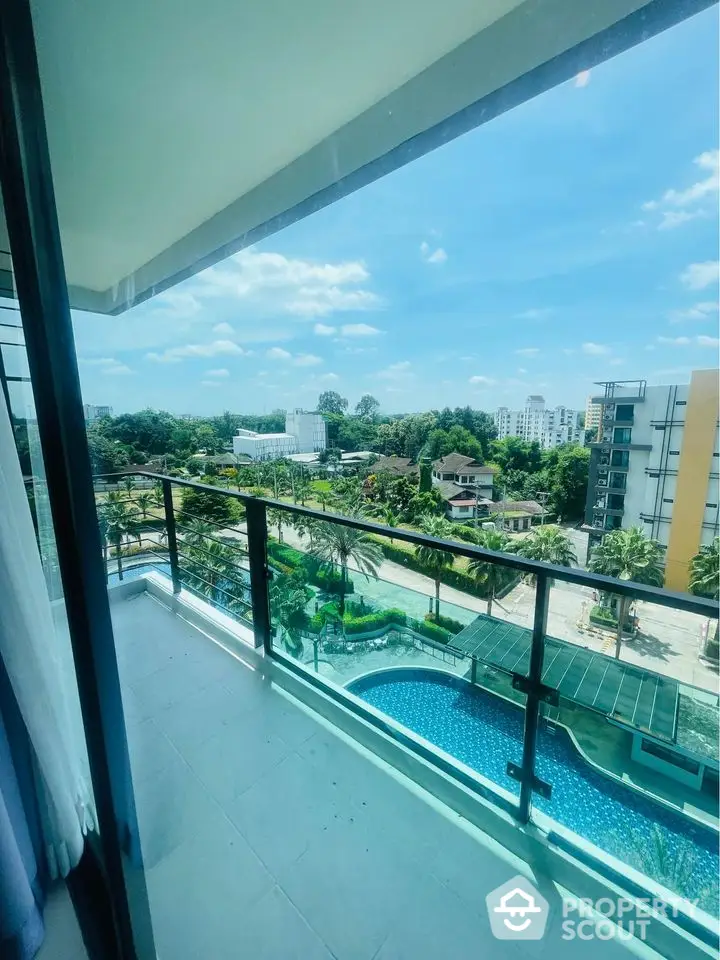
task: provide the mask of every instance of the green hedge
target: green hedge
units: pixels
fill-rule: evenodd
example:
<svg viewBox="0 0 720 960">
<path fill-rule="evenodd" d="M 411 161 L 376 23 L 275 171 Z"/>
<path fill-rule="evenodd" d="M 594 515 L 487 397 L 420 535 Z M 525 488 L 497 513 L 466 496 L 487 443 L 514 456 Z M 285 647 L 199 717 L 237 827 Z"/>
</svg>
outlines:
<svg viewBox="0 0 720 960">
<path fill-rule="evenodd" d="M 339 569 L 325 565 L 317 558 L 311 555 L 300 551 L 284 543 L 269 539 L 267 545 L 268 555 L 274 566 L 279 567 L 286 573 L 300 572 L 306 581 L 331 594 L 340 594 L 342 575 Z M 354 583 L 349 577 L 345 584 L 345 595 L 352 594 L 354 590 Z"/>
<path fill-rule="evenodd" d="M 590 623 L 609 628 L 617 629 L 617 616 L 607 607 L 603 607 L 599 605 L 594 605 L 591 610 L 589 616 Z M 624 626 L 624 630 L 632 629 L 634 625 L 634 618 L 627 614 Z"/>
<path fill-rule="evenodd" d="M 389 543 L 380 538 L 374 538 L 379 545 L 385 558 L 430 578 L 434 580 L 434 575 L 418 559 L 413 548 Z M 452 587 L 483 599 L 487 599 L 487 592 L 484 584 L 480 583 L 463 571 L 450 568 L 441 570 L 440 580 L 444 585 Z M 517 584 L 521 578 L 521 574 L 507 567 L 507 584 L 500 590 L 496 592 L 496 598 L 500 598 Z"/>
<path fill-rule="evenodd" d="M 453 635 L 452 633 L 437 624 L 427 620 L 420 621 L 412 621 L 411 628 L 416 632 L 430 639 L 442 644 L 447 644 Z"/>
<path fill-rule="evenodd" d="M 441 614 L 439 616 L 434 613 L 427 613 L 424 618 L 425 622 L 432 623 L 438 625 L 451 634 L 458 634 L 463 630 L 465 625 L 454 619 Z"/>
</svg>

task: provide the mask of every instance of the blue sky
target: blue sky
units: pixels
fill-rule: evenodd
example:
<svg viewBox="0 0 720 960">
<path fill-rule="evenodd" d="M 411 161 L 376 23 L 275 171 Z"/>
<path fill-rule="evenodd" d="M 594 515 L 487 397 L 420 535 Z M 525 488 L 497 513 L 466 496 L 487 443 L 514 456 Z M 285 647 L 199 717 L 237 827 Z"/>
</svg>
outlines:
<svg viewBox="0 0 720 960">
<path fill-rule="evenodd" d="M 715 7 L 543 95 L 116 319 L 76 313 L 74 323 L 85 400 L 113 405 L 116 413 L 153 406 L 179 413 L 259 412 L 294 406 L 312 407 L 322 389 L 336 389 L 354 404 L 364 392 L 374 394 L 388 413 L 468 404 L 485 409 L 520 405 L 528 393 L 543 393 L 549 403 L 582 406 L 594 380 L 647 378 L 651 382 L 686 382 L 692 368 L 718 366 L 718 13 Z"/>
</svg>

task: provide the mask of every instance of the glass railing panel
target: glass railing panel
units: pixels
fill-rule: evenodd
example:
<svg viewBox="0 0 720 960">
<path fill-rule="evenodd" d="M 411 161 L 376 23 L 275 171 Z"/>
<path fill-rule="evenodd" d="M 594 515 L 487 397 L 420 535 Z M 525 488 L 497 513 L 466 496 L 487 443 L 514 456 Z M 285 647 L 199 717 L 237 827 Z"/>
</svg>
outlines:
<svg viewBox="0 0 720 960">
<path fill-rule="evenodd" d="M 559 691 L 558 706 L 544 705 L 538 736 L 536 774 L 553 788 L 550 800 L 535 794 L 532 815 L 539 825 L 564 837 L 576 850 L 602 862 L 653 896 L 676 904 L 692 917 L 693 904 L 710 917 L 718 918 L 718 718 L 717 669 L 709 658 L 717 623 L 691 613 L 636 600 L 619 612 L 615 599 L 557 582 L 552 590 L 544 662 L 544 681 Z M 617 612 L 625 613 L 624 628 L 618 642 Z"/>
<path fill-rule="evenodd" d="M 308 670 L 355 695 L 441 751 L 454 763 L 512 797 L 519 795 L 519 783 L 507 774 L 507 763 L 521 764 L 525 696 L 513 687 L 513 673 L 527 675 L 536 587 L 507 567 L 487 563 L 473 574 L 466 559 L 450 554 L 433 574 L 434 556 L 394 538 L 364 534 L 327 521 L 310 526 L 284 518 L 281 544 L 275 512 L 270 513 L 268 556 L 273 575 L 270 589 L 273 642 L 278 650 L 293 657 Z M 345 571 L 334 543 L 352 545 Z"/>
</svg>

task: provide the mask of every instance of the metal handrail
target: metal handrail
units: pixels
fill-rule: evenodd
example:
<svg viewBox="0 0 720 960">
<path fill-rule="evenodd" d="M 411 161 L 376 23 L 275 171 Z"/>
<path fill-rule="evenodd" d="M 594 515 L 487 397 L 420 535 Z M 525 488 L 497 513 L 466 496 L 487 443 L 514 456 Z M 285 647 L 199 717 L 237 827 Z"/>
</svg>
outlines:
<svg viewBox="0 0 720 960">
<path fill-rule="evenodd" d="M 545 576 L 558 581 L 572 583 L 602 592 L 623 596 L 711 618 L 718 618 L 718 602 L 662 588 L 626 581 L 599 574 L 537 561 L 511 554 L 486 549 L 469 543 L 440 539 L 405 529 L 391 527 L 354 517 L 350 517 L 234 491 L 226 490 L 182 478 L 141 471 L 97 475 L 96 479 L 133 475 L 146 476 L 188 488 L 233 498 L 245 503 L 261 504 L 267 509 L 272 509 L 361 530 L 385 538 L 391 538 L 417 545 L 441 549 L 469 559 L 499 564 L 533 576 Z"/>
</svg>

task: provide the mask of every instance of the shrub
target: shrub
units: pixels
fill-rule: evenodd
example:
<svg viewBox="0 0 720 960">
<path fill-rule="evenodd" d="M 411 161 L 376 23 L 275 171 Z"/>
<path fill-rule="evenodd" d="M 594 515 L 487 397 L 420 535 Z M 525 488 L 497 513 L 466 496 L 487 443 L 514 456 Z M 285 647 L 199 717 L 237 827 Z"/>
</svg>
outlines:
<svg viewBox="0 0 720 960">
<path fill-rule="evenodd" d="M 407 622 L 407 615 L 400 609 L 389 609 L 359 617 L 354 617 L 346 614 L 343 623 L 346 634 L 373 632 L 392 625 L 397 626 L 405 626 Z"/>
<path fill-rule="evenodd" d="M 460 622 L 444 615 L 440 614 L 439 616 L 434 613 L 427 613 L 424 618 L 425 622 L 436 624 L 453 634 L 458 634 L 464 629 L 464 625 Z"/>
<path fill-rule="evenodd" d="M 268 556 L 272 561 L 274 566 L 282 565 L 285 572 L 296 572 L 301 573 L 307 583 L 313 584 L 329 594 L 337 594 L 341 593 L 341 571 L 334 567 L 329 567 L 313 556 L 302 552 L 288 545 L 271 539 L 267 545 Z M 345 586 L 346 595 L 354 593 L 354 584 L 351 578 L 347 578 Z"/>
<path fill-rule="evenodd" d="M 437 624 L 427 620 L 421 621 L 413 621 L 410 626 L 418 633 L 426 637 L 442 644 L 447 644 L 452 636 L 450 632 Z"/>
</svg>

